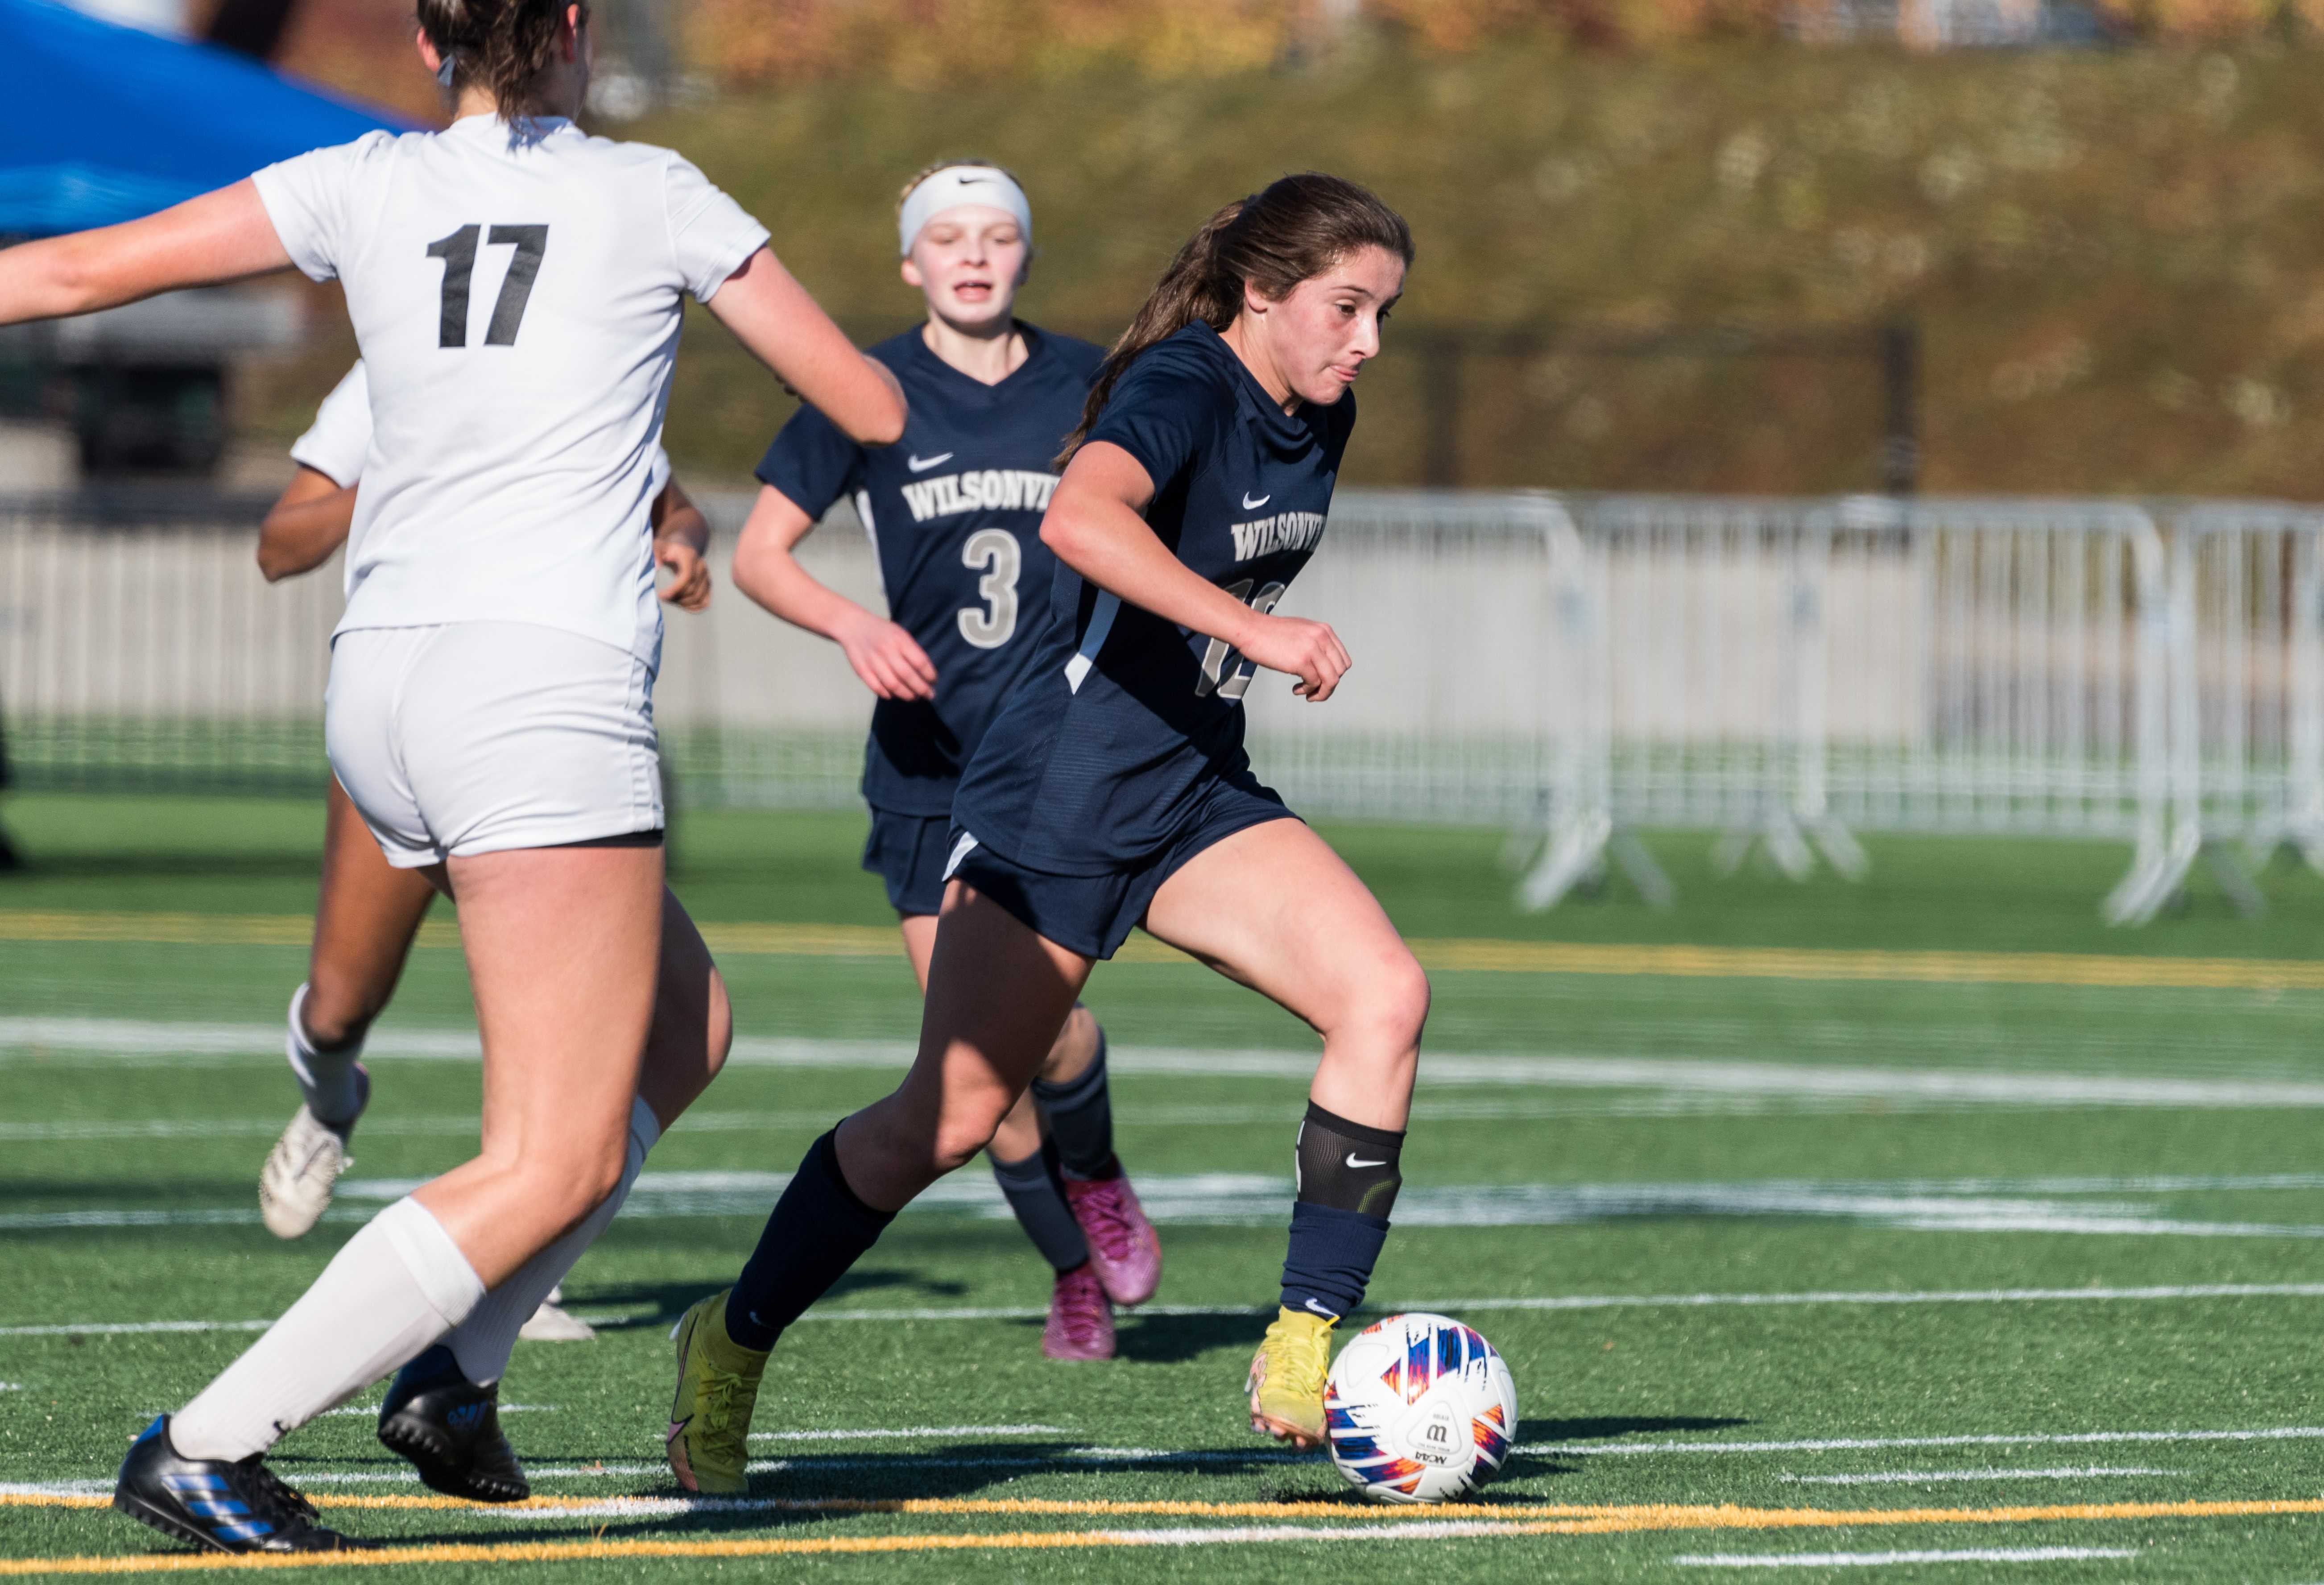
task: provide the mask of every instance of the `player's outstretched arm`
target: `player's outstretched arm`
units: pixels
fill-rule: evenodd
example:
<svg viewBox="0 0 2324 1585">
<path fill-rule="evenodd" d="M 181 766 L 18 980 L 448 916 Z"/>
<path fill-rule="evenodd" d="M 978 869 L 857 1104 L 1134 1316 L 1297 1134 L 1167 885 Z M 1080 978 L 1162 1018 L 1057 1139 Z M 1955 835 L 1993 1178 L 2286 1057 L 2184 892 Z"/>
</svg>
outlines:
<svg viewBox="0 0 2324 1585">
<path fill-rule="evenodd" d="M 934 698 L 937 673 L 925 652 L 905 628 L 875 613 L 816 580 L 798 559 L 795 548 L 815 526 L 815 521 L 779 490 L 764 485 L 737 542 L 732 570 L 735 586 L 777 617 L 839 643 L 860 679 L 882 699 Z"/>
<path fill-rule="evenodd" d="M 324 563 L 349 535 L 356 497 L 356 486 L 343 486 L 325 473 L 302 464 L 263 523 L 256 556 L 261 573 L 270 584 L 309 571 Z"/>
<path fill-rule="evenodd" d="M 657 564 L 671 571 L 672 582 L 659 592 L 660 599 L 691 613 L 706 610 L 712 598 L 713 584 L 706 556 L 710 536 L 707 520 L 672 475 L 650 507 L 650 519 L 654 531 L 654 552 Z"/>
<path fill-rule="evenodd" d="M 1074 452 L 1043 520 L 1040 537 L 1063 561 L 1096 585 L 1175 623 L 1225 642 L 1259 666 L 1296 676 L 1295 692 L 1317 703 L 1329 697 L 1351 660 L 1335 632 L 1325 623 L 1259 613 L 1187 567 L 1152 530 L 1141 515 L 1155 491 L 1145 467 L 1127 451 L 1106 441 L 1091 441 Z"/>
<path fill-rule="evenodd" d="M 67 317 L 136 300 L 169 290 L 224 282 L 289 267 L 291 263 L 252 181 L 246 179 L 141 219 L 0 250 L 0 324 Z"/>
<path fill-rule="evenodd" d="M 892 372 L 860 352 L 767 248 L 761 247 L 717 290 L 707 305 L 712 312 L 793 392 L 827 416 L 844 434 L 860 444 L 884 446 L 901 438 L 907 414 L 906 399 Z"/>
</svg>

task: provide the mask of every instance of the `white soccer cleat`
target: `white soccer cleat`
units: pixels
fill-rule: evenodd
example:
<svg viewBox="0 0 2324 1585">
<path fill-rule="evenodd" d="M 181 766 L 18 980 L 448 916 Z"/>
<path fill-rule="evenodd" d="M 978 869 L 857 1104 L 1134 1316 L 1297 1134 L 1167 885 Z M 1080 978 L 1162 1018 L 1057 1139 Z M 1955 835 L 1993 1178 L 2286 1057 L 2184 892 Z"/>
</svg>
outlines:
<svg viewBox="0 0 2324 1585">
<path fill-rule="evenodd" d="M 561 1307 L 562 1294 L 561 1286 L 552 1289 L 548 1297 L 519 1331 L 519 1338 L 539 1341 L 578 1341 L 594 1340 L 596 1334 L 590 1325 Z"/>
<path fill-rule="evenodd" d="M 300 1239 L 314 1228 L 329 1206 L 337 1177 L 353 1163 L 346 1151 L 348 1127 L 337 1129 L 319 1120 L 303 1103 L 271 1151 L 262 1169 L 258 1196 L 263 1221 L 270 1231 L 285 1239 Z"/>
</svg>

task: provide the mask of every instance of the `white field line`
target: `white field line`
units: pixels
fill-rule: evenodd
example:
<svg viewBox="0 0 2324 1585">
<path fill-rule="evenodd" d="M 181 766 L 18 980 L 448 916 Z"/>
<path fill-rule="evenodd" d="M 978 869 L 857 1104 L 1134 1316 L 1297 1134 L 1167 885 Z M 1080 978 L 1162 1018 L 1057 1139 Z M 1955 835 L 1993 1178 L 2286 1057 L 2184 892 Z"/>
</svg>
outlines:
<svg viewBox="0 0 2324 1585">
<path fill-rule="evenodd" d="M 812 1456 L 752 1459 L 747 1468 L 757 1474 L 845 1470 L 1123 1468 L 1178 1466 L 1322 1463 L 1325 1454 L 1271 1450 L 1169 1450 L 1082 1444 L 1037 1455 L 961 1457 L 920 1454 Z M 1753 1443 L 1539 1443 L 1513 1448 L 1519 1454 L 1808 1451 L 1915 1446 L 2013 1445 L 2134 1442 L 2238 1442 L 2324 1438 L 2324 1428 L 2295 1427 L 2192 1431 L 2129 1431 L 1888 1439 L 1843 1439 Z M 665 1461 L 608 1461 L 529 1467 L 528 1474 L 537 1479 L 621 1479 L 664 1475 Z M 299 1468 L 289 1475 L 295 1485 L 323 1487 L 417 1484 L 419 1477 L 412 1470 L 344 1470 Z M 641 1512 L 742 1511 L 779 1505 L 780 1499 L 679 1498 L 592 1498 L 596 1501 L 646 1505 Z M 81 1479 L 45 1483 L 0 1484 L 0 1495 L 78 1495 L 111 1491 L 110 1480 Z M 2181 1473 L 2178 1471 L 2095 1469 L 2085 1470 L 1972 1472 L 1980 1479 L 2025 1475 L 2124 1475 Z M 548 1510 L 510 1510 L 510 1517 L 542 1516 Z M 1841 1484 L 1844 1480 L 1786 1476 L 1804 1483 Z M 1957 1471 L 1914 1474 L 1911 1479 L 1950 1479 Z M 962 1427 L 960 1433 L 1011 1429 Z M 830 1434 L 905 1435 L 897 1432 Z"/>
<path fill-rule="evenodd" d="M 1365 1313 L 1422 1311 L 1436 1313 L 1571 1312 L 1642 1308 L 1816 1307 L 1840 1305 L 1899 1306 L 2036 1303 L 2144 1302 L 2280 1297 L 2324 1299 L 2324 1282 L 2022 1289 L 1506 1296 L 1411 1299 L 1366 1307 Z M 1023 1306 L 809 1308 L 801 1322 L 929 1322 L 1042 1320 L 1047 1307 Z M 0 1337 L 86 1336 L 263 1332 L 272 1320 L 0 1324 Z M 1644 1445 L 1541 1444 L 1526 1451 L 1773 1451 L 1804 1446 L 1869 1447 L 1968 1444 L 1982 1439 L 1824 1443 L 1773 1443 L 1759 1447 L 1720 1443 Z M 1272 1313 L 1268 1306 L 1148 1304 L 1139 1307 L 1140 1316 L 1259 1316 Z M 2296 1431 L 2186 1433 L 2186 1438 L 2286 1436 L 2324 1437 L 2324 1429 Z M 592 1313 L 584 1318 L 604 1324 L 631 1319 L 626 1313 Z M 2040 1437 L 2012 1436 L 1982 1440 L 2002 1442 L 2041 1441 Z"/>
<path fill-rule="evenodd" d="M 1489 1520 L 1404 1520 L 1394 1524 L 1302 1525 L 1202 1527 L 1182 1526 L 1109 1530 L 1098 1533 L 1123 1544 L 1167 1546 L 1321 1540 L 1445 1539 L 1530 1533 L 1520 1524 Z M 498 1512 L 493 1516 L 510 1519 L 630 1518 L 783 1511 L 789 1498 L 757 1498 L 615 1497 Z M 38 1497 L 56 1496 L 86 1497 L 109 1494 L 113 1481 L 88 1480 L 39 1484 L 0 1484 L 0 1495 Z M 667 1473 L 666 1465 L 607 1467 L 589 1473 Z M 301 1474 L 292 1477 L 296 1485 L 325 1485 L 326 1478 Z M 535 1478 L 564 1472 L 535 1469 L 527 1472 Z M 416 1483 L 417 1477 L 408 1473 L 388 1479 Z M 754 1461 L 754 1472 L 766 1467 Z"/>
<path fill-rule="evenodd" d="M 1441 1520 L 1437 1521 L 1405 1521 L 1391 1525 L 1309 1526 L 1288 1525 L 1217 1527 L 1213 1528 L 1176 1527 L 1096 1532 L 1128 1545 L 1177 1546 L 1294 1542 L 1389 1540 L 1437 1540 L 1532 1534 L 1522 1524 L 1472 1520 Z"/>
<path fill-rule="evenodd" d="M 1538 1087 L 2071 1108 L 2324 1109 L 2324 1083 L 2278 1079 L 2021 1073 L 1847 1066 L 1628 1055 L 1430 1053 L 1422 1061 L 1427 1086 Z M 0 1051 L 60 1052 L 131 1064 L 192 1059 L 280 1058 L 281 1027 L 69 1018 L 0 1018 Z M 1313 1076 L 1314 1054 L 1276 1049 L 1213 1049 L 1118 1046 L 1110 1060 L 1128 1074 L 1306 1080 Z M 729 1062 L 742 1065 L 899 1071 L 910 1062 L 912 1048 L 904 1042 L 737 1038 Z M 480 1051 L 473 1030 L 392 1028 L 374 1031 L 365 1046 L 366 1057 L 475 1062 Z"/>
<path fill-rule="evenodd" d="M 1045 1424 L 1013 1424 L 927 1426 L 875 1429 L 836 1429 L 751 1433 L 749 1440 L 771 1442 L 857 1441 L 970 1436 L 1071 1434 L 1071 1428 Z"/>
<path fill-rule="evenodd" d="M 1812 1097 L 1701 1095 L 1674 1092 L 1591 1100 L 1529 1101 L 1501 1098 L 1470 1101 L 1416 1101 L 1411 1117 L 1425 1122 L 1561 1120 L 1580 1118 L 1673 1118 L 1849 1114 L 1863 1110 L 1863 1102 Z M 0 1122 L 0 1142 L 36 1143 L 223 1138 L 272 1138 L 280 1133 L 288 1118 L 273 1113 L 263 1117 Z M 1117 1115 L 1116 1127 L 1128 1129 L 1296 1124 L 1303 1102 L 1288 1098 L 1265 1105 L 1138 1105 Z M 731 1133 L 829 1127 L 833 1111 L 821 1108 L 787 1110 L 688 1111 L 681 1126 L 689 1132 Z M 362 1126 L 365 1137 L 475 1137 L 479 1120 L 472 1114 L 366 1118 Z M 1883 1105 L 1884 1114 L 1972 1110 L 1940 1102 Z"/>
<path fill-rule="evenodd" d="M 1779 1479 L 1788 1483 L 1840 1486 L 2065 1479 L 2181 1475 L 2187 1471 L 2146 1468 L 2086 1467 L 2036 1470 L 1978 1470 L 1893 1471 L 1823 1475 L 1783 1474 Z"/>
<path fill-rule="evenodd" d="M 2251 1429 L 2107 1431 L 2050 1433 L 1997 1433 L 1895 1438 L 1821 1439 L 1766 1442 L 1610 1442 L 1535 1443 L 1511 1449 L 1525 1454 L 1652 1455 L 1673 1453 L 1723 1454 L 1880 1450 L 1905 1448 L 2036 1446 L 2324 1440 L 2324 1427 L 2277 1427 Z"/>
<path fill-rule="evenodd" d="M 1117 1545 L 1165 1547 L 1326 1541 L 1443 1540 L 1536 1534 L 1528 1525 L 1507 1521 L 1465 1520 L 1404 1520 L 1393 1524 L 1167 1526 L 1100 1530 L 1090 1533 Z M 780 1499 L 727 1499 L 616 1498 L 512 1510 L 505 1516 L 518 1519 L 627 1518 L 768 1511 L 776 1508 Z"/>
<path fill-rule="evenodd" d="M 1256 1449 L 1241 1451 L 1071 1446 L 1043 1453 L 971 1456 L 902 1453 L 892 1455 L 848 1454 L 750 1459 L 747 1468 L 752 1474 L 769 1475 L 792 1471 L 987 1470 L 1103 1470 L 1264 1464 L 1324 1463 L 1327 1456 L 1320 1451 L 1296 1452 Z M 610 1461 L 527 1468 L 528 1476 L 535 1479 L 656 1477 L 669 1474 L 666 1461 Z M 409 1470 L 288 1472 L 294 1486 L 399 1485 L 418 1482 L 417 1473 Z M 511 1510 L 512 1516 L 528 1516 L 532 1510 Z"/>
<path fill-rule="evenodd" d="M 1674 1556 L 1671 1561 L 1678 1566 L 1729 1568 L 1868 1567 L 1952 1562 L 2019 1562 L 2131 1559 L 2141 1555 L 2139 1549 L 2068 1546 L 2041 1547 L 1771 1554 L 1692 1554 Z"/>
<path fill-rule="evenodd" d="M 324 1416 L 356 1416 L 376 1418 L 382 1407 L 380 1404 L 357 1405 L 351 1405 L 324 1411 Z M 498 1413 L 558 1412 L 556 1405 L 498 1403 L 496 1408 Z M 159 1414 L 167 1411 L 155 1411 Z"/>
<path fill-rule="evenodd" d="M 1398 1222 L 1408 1228 L 1485 1228 L 1573 1225 L 1631 1218 L 1745 1217 L 1823 1220 L 1938 1232 L 2043 1232 L 2089 1235 L 2324 1239 L 2324 1225 L 2279 1221 L 2215 1221 L 2163 1214 L 2157 1206 L 2139 1202 L 1989 1193 L 2006 1180 L 1851 1182 L 1802 1181 L 1544 1184 L 1419 1185 L 1407 1188 L 1396 1207 Z M 1141 1178 L 1139 1188 L 1148 1216 L 1159 1224 L 1225 1226 L 1278 1226 L 1291 1194 L 1288 1183 L 1260 1174 L 1203 1174 Z M 633 1220 L 764 1215 L 789 1180 L 785 1174 L 731 1171 L 646 1173 L 636 1183 L 623 1213 Z M 248 1224 L 259 1220 L 255 1209 L 241 1207 L 115 1208 L 0 1212 L 0 1232 Z M 2314 1189 L 2324 1185 L 2318 1174 L 2161 1180 L 2055 1179 L 2068 1195 L 2121 1191 L 2151 1181 L 2173 1192 Z M 987 1174 L 963 1172 L 923 1193 L 909 1209 L 1008 1221 L 1013 1214 Z M 331 1219 L 344 1222 L 368 1219 L 362 1203 L 398 1200 L 420 1185 L 416 1179 L 345 1179 Z"/>
</svg>

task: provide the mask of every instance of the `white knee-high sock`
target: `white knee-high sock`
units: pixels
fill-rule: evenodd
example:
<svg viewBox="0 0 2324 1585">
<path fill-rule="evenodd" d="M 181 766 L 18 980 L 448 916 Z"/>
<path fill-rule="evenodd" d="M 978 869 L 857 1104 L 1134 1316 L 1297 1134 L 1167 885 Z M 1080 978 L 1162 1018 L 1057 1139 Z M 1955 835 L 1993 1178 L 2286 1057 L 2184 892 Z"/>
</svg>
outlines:
<svg viewBox="0 0 2324 1585">
<path fill-rule="evenodd" d="M 658 1119 L 642 1100 L 633 1101 L 623 1173 L 613 1190 L 598 1207 L 485 1295 L 463 1322 L 444 1339 L 467 1379 L 482 1387 L 498 1380 L 505 1371 L 520 1330 L 616 1215 L 661 1131 Z"/>
<path fill-rule="evenodd" d="M 423 1205 L 408 1197 L 388 1206 L 349 1239 L 307 1293 L 217 1379 L 171 1420 L 171 1442 L 187 1457 L 235 1460 L 266 1451 L 280 1436 L 347 1399 L 396 1368 L 465 1319 L 484 1295 L 482 1282 L 451 1236 Z"/>
</svg>

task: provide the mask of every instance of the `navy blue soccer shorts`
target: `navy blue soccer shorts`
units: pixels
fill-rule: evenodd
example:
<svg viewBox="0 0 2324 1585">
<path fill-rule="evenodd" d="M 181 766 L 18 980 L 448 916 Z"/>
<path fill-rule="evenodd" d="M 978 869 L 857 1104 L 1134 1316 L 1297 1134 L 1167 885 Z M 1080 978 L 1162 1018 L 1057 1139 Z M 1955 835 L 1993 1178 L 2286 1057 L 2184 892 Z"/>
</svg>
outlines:
<svg viewBox="0 0 2324 1585">
<path fill-rule="evenodd" d="M 873 808 L 872 823 L 862 861 L 862 869 L 882 877 L 891 906 L 901 915 L 938 915 L 945 889 L 945 865 L 950 851 L 950 816 L 919 816 Z"/>
<path fill-rule="evenodd" d="M 1277 795 L 1245 769 L 1237 774 L 1211 776 L 1195 798 L 1189 815 L 1167 843 L 1130 869 L 1091 875 L 1058 875 L 1019 864 L 980 843 L 968 843 L 973 833 L 954 826 L 948 858 L 956 853 L 950 873 L 991 898 L 1043 937 L 1084 956 L 1109 960 L 1143 918 L 1160 886 L 1197 854 L 1238 832 L 1276 819 L 1296 818 Z"/>
</svg>

